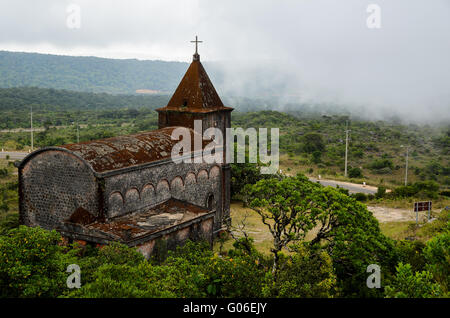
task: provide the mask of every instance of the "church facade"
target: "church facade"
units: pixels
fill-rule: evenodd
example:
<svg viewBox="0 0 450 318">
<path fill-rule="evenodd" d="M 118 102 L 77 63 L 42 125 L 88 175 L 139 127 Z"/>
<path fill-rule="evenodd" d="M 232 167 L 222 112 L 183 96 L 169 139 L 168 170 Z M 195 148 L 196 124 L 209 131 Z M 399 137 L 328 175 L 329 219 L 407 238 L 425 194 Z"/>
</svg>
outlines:
<svg viewBox="0 0 450 318">
<path fill-rule="evenodd" d="M 169 249 L 189 239 L 205 239 L 211 242 L 215 234 L 223 229 L 225 222 L 230 222 L 230 166 L 225 163 L 193 163 L 175 163 L 171 157 L 172 148 L 179 141 L 172 138 L 173 131 L 178 127 L 187 127 L 193 140 L 203 133 L 194 131 L 194 120 L 201 121 L 203 131 L 211 127 L 219 128 L 225 137 L 225 130 L 230 127 L 231 108 L 224 106 L 200 61 L 197 50 L 193 60 L 175 92 L 165 107 L 157 109 L 159 129 L 143 133 L 39 149 L 26 157 L 19 165 L 20 224 L 58 230 L 67 239 L 103 245 L 115 241 L 136 247 L 148 258 L 154 251 L 156 244 L 163 243 Z M 201 152 L 192 152 L 191 157 L 201 156 Z"/>
</svg>

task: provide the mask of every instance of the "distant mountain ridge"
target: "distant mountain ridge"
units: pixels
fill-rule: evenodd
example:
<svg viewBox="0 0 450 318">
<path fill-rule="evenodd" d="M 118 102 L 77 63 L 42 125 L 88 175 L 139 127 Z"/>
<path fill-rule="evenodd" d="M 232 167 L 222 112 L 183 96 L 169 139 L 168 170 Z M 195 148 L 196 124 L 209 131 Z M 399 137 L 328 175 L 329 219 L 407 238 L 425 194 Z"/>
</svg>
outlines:
<svg viewBox="0 0 450 318">
<path fill-rule="evenodd" d="M 0 88 L 0 112 L 7 111 L 29 111 L 30 107 L 38 111 L 75 111 L 98 110 L 105 110 L 130 108 L 145 108 L 154 109 L 166 105 L 169 99 L 170 95 L 149 95 L 145 94 L 139 95 L 115 95 L 104 93 L 95 93 L 53 89 L 54 88 L 22 87 L 15 87 L 13 88 Z"/>
<path fill-rule="evenodd" d="M 182 62 L 171 62 L 151 60 L 121 59 L 113 59 L 94 57 L 68 56 L 34 53 L 0 51 L 0 87 L 4 88 L 19 87 L 36 87 L 62 89 L 87 92 L 121 94 L 135 94 L 137 90 L 162 94 L 171 94 L 178 84 L 181 78 L 188 67 L 188 63 Z"/>
</svg>

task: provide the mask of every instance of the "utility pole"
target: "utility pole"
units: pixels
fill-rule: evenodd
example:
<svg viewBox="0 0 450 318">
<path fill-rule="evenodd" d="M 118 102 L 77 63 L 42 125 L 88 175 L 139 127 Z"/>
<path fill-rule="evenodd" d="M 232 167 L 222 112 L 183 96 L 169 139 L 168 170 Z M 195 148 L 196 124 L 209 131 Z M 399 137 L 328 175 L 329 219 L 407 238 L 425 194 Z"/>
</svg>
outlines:
<svg viewBox="0 0 450 318">
<path fill-rule="evenodd" d="M 407 146 L 406 149 L 406 157 L 405 172 L 405 186 L 407 186 L 408 170 L 408 162 L 409 150 L 409 146 Z"/>
<path fill-rule="evenodd" d="M 78 123 L 76 123 L 77 133 L 77 143 L 79 143 L 79 128 Z"/>
<path fill-rule="evenodd" d="M 409 144 L 408 146 L 401 145 L 400 147 L 404 147 L 406 148 L 406 152 L 405 167 L 405 178 L 404 182 L 405 186 L 407 186 L 408 172 L 408 166 L 409 150 L 409 146 L 410 148 Z"/>
<path fill-rule="evenodd" d="M 34 149 L 33 131 L 33 116 L 32 107 L 31 105 L 30 121 L 31 125 L 30 123 L 31 137 L 31 151 L 35 150 Z"/>
<path fill-rule="evenodd" d="M 347 176 L 347 171 L 348 155 L 348 132 L 349 134 L 348 125 L 348 120 L 346 123 L 346 131 L 345 129 L 346 135 L 346 140 L 345 157 L 345 170 L 344 174 L 346 178 Z"/>
</svg>

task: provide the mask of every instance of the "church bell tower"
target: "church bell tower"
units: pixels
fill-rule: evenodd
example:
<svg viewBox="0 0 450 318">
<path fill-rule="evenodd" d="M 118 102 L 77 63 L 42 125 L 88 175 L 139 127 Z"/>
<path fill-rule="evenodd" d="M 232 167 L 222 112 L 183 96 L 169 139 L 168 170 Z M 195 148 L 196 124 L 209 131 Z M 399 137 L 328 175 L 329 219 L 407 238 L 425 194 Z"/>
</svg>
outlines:
<svg viewBox="0 0 450 318">
<path fill-rule="evenodd" d="M 207 129 L 211 127 L 215 127 L 221 130 L 224 138 L 224 155 L 226 152 L 226 128 L 230 128 L 231 122 L 231 112 L 233 108 L 224 106 L 203 66 L 200 61 L 200 56 L 198 53 L 198 43 L 202 43 L 196 37 L 195 41 L 190 41 L 195 43 L 195 52 L 193 56 L 193 60 L 173 95 L 166 106 L 155 110 L 158 112 L 158 123 L 159 129 L 166 127 L 186 127 L 194 129 L 194 120 L 202 120 L 202 133 Z M 226 223 L 229 219 L 230 203 L 230 165 L 225 162 L 220 165 L 222 169 L 222 217 Z"/>
</svg>

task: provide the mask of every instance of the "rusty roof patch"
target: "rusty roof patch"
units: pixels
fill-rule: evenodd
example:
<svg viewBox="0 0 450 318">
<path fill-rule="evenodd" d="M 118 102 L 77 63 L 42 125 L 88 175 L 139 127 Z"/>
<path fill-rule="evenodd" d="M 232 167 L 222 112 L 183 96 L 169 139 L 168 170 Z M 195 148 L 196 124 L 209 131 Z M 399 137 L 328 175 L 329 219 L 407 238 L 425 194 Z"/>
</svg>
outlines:
<svg viewBox="0 0 450 318">
<path fill-rule="evenodd" d="M 166 107 L 157 109 L 157 111 L 172 110 L 194 112 L 207 112 L 221 110 L 232 110 L 232 108 L 226 107 L 223 104 L 203 66 L 199 60 L 194 60 L 191 64 L 188 69 L 176 90 Z"/>
<path fill-rule="evenodd" d="M 102 173 L 103 172 L 125 168 L 170 158 L 172 149 L 175 144 L 180 141 L 171 139 L 172 131 L 178 127 L 167 127 L 160 129 L 137 134 L 120 136 L 104 139 L 65 145 L 60 146 L 78 155 L 88 162 L 96 172 Z M 190 128 L 192 146 L 194 139 L 194 131 Z M 203 141 L 203 146 L 207 145 L 207 141 Z"/>
</svg>

